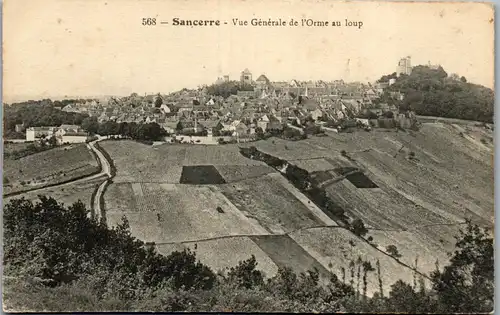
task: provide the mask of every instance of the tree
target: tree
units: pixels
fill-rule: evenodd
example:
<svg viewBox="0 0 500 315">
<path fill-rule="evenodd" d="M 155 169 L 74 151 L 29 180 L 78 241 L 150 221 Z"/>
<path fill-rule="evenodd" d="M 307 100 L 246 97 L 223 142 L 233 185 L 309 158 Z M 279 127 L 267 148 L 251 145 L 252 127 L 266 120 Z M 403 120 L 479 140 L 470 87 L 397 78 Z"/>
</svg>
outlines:
<svg viewBox="0 0 500 315">
<path fill-rule="evenodd" d="M 236 267 L 231 267 L 228 276 L 231 281 L 235 281 L 239 286 L 249 289 L 258 286 L 262 286 L 264 283 L 264 278 L 262 272 L 256 269 L 258 264 L 254 255 L 250 258 L 244 261 L 240 261 Z"/>
<path fill-rule="evenodd" d="M 179 133 L 184 129 L 183 125 L 181 121 L 179 121 L 176 126 L 175 131 L 176 129 L 177 133 Z"/>
<path fill-rule="evenodd" d="M 394 245 L 391 245 L 387 246 L 386 250 L 388 254 L 397 259 L 402 257 L 402 256 L 398 251 L 397 247 Z"/>
<path fill-rule="evenodd" d="M 449 78 L 452 80 L 458 81 L 460 80 L 460 76 L 458 74 L 454 73 L 453 73 L 451 74 L 450 74 Z"/>
<path fill-rule="evenodd" d="M 354 220 L 351 226 L 351 231 L 356 235 L 363 237 L 367 234 L 368 231 L 365 226 L 362 220 L 358 218 Z"/>
<path fill-rule="evenodd" d="M 387 299 L 386 304 L 385 311 L 391 312 L 406 313 L 426 313 L 433 312 L 433 304 L 431 300 L 424 294 L 420 294 L 413 289 L 410 285 L 400 280 L 399 280 L 391 286 L 391 290 Z"/>
<path fill-rule="evenodd" d="M 159 92 L 155 100 L 155 108 L 160 108 L 163 103 L 163 100 L 160 94 Z"/>
<path fill-rule="evenodd" d="M 256 138 L 259 140 L 264 138 L 264 131 L 261 127 L 257 127 L 255 130 Z"/>
<path fill-rule="evenodd" d="M 54 147 L 57 146 L 57 138 L 55 136 L 51 136 L 48 140 L 49 145 L 50 147 Z"/>
<path fill-rule="evenodd" d="M 450 259 L 450 265 L 446 266 L 443 271 L 437 270 L 431 275 L 432 279 L 433 289 L 437 292 L 441 311 L 472 313 L 485 313 L 493 311 L 494 285 L 494 257 L 493 240 L 486 229 L 482 228 L 468 220 L 465 229 L 462 229 L 457 237 L 456 248 Z"/>
<path fill-rule="evenodd" d="M 99 124 L 96 117 L 86 117 L 82 122 L 82 123 L 81 127 L 89 133 L 90 135 L 95 134 L 98 132 L 99 128 Z"/>
</svg>

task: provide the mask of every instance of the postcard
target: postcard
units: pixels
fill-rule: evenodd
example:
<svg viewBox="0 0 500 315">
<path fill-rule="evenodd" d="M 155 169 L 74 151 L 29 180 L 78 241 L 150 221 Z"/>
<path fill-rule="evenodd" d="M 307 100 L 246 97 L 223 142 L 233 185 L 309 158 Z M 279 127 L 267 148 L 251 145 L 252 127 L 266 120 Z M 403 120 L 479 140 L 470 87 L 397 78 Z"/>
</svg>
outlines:
<svg viewBox="0 0 500 315">
<path fill-rule="evenodd" d="M 5 0 L 3 7 L 3 307 L 5 312 L 331 312 L 398 313 L 488 313 L 493 311 L 494 281 L 493 235 L 494 223 L 494 8 L 491 3 L 292 0 L 149 0 Z"/>
</svg>

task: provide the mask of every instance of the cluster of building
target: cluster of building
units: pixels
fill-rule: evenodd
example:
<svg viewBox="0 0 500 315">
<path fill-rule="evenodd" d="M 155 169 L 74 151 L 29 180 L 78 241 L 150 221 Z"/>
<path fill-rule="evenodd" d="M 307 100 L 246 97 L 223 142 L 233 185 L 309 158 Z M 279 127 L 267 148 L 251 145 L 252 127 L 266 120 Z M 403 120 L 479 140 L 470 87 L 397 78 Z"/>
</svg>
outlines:
<svg viewBox="0 0 500 315">
<path fill-rule="evenodd" d="M 142 96 L 135 93 L 129 96 L 120 98 L 114 97 L 71 104 L 64 107 L 62 111 L 85 113 L 103 123 L 107 121 L 145 123 L 157 123 L 170 133 L 204 133 L 208 135 L 229 134 L 240 137 L 251 137 L 259 128 L 263 130 L 278 129 L 288 124 L 301 125 L 306 119 L 317 121 L 337 121 L 343 119 L 354 118 L 365 109 L 370 108 L 372 112 L 381 114 L 386 111 L 394 111 L 398 109 L 379 103 L 375 106 L 374 102 L 394 80 L 375 84 L 347 83 L 342 80 L 327 81 L 272 81 L 263 73 L 255 79 L 249 70 L 245 69 L 241 73 L 238 81 L 248 87 L 228 97 L 210 95 L 207 85 L 193 90 L 185 89 L 167 95 L 155 94 Z M 400 60 L 397 67 L 398 73 L 411 74 L 411 58 L 407 57 Z M 215 86 L 231 82 L 228 75 L 216 79 Z M 403 95 L 392 91 L 392 97 L 403 99 Z"/>
<path fill-rule="evenodd" d="M 76 143 L 83 143 L 87 141 L 88 135 L 80 126 L 74 125 L 66 125 L 64 124 L 58 127 L 54 126 L 32 127 L 26 129 L 26 141 L 38 141 L 42 139 L 46 139 L 47 140 L 53 137 L 55 138 L 57 144 Z"/>
</svg>

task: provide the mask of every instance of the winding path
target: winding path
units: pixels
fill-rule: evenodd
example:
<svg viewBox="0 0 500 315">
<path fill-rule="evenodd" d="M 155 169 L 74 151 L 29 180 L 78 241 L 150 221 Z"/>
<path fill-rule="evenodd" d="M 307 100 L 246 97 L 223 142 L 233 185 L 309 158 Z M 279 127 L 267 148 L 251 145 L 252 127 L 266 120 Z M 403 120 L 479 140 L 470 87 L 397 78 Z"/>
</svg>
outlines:
<svg viewBox="0 0 500 315">
<path fill-rule="evenodd" d="M 87 148 L 93 152 L 99 161 L 101 169 L 99 173 L 91 175 L 81 178 L 47 186 L 40 187 L 28 190 L 10 193 L 3 196 L 4 198 L 8 198 L 13 196 L 20 195 L 30 192 L 41 190 L 49 188 L 54 188 L 63 187 L 96 179 L 104 176 L 106 177 L 98 187 L 95 197 L 91 206 L 93 210 L 92 212 L 95 216 L 95 218 L 99 220 L 102 214 L 102 211 L 100 201 L 104 192 L 106 185 L 111 178 L 111 167 L 109 162 L 101 151 L 96 147 L 96 143 L 104 139 L 104 137 L 100 137 L 100 138 L 91 142 L 87 143 Z"/>
<path fill-rule="evenodd" d="M 92 208 L 95 215 L 95 219 L 98 220 L 101 218 L 102 212 L 101 205 L 100 201 L 103 194 L 108 181 L 111 177 L 111 167 L 109 162 L 101 151 L 94 145 L 101 139 L 89 142 L 88 146 L 96 155 L 100 161 L 101 169 L 100 176 L 106 175 L 107 179 L 102 182 L 99 186 L 95 195 L 93 202 Z"/>
<path fill-rule="evenodd" d="M 96 179 L 105 175 L 109 178 L 111 175 L 110 171 L 111 167 L 110 167 L 109 163 L 101 152 L 95 147 L 95 143 L 104 139 L 105 138 L 101 138 L 87 144 L 88 149 L 94 152 L 100 161 L 101 169 L 100 173 L 90 175 L 80 178 L 61 182 L 49 185 L 38 187 L 31 189 L 18 191 L 7 193 L 2 196 L 5 198 L 10 198 L 10 197 L 44 189 L 51 188 L 63 187 Z"/>
</svg>

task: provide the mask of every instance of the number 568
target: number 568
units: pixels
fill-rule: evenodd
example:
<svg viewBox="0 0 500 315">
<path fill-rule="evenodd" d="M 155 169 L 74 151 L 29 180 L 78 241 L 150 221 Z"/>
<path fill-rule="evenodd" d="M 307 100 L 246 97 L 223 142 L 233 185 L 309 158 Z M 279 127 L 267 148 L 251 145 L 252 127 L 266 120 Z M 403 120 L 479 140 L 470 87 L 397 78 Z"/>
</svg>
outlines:
<svg viewBox="0 0 500 315">
<path fill-rule="evenodd" d="M 146 26 L 156 25 L 156 18 L 143 18 L 142 21 L 142 25 L 148 25 Z"/>
</svg>

